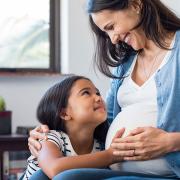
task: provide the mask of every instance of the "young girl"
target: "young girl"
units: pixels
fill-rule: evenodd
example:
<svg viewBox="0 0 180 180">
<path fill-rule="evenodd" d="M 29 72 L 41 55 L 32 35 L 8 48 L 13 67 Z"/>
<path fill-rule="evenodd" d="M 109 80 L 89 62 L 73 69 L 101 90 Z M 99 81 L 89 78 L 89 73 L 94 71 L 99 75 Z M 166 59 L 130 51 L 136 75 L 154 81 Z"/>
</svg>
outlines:
<svg viewBox="0 0 180 180">
<path fill-rule="evenodd" d="M 107 114 L 105 104 L 98 89 L 94 85 L 88 78 L 80 76 L 71 76 L 56 84 L 48 90 L 40 101 L 37 111 L 37 117 L 40 123 L 48 125 L 51 130 L 47 135 L 47 141 L 41 141 L 42 147 L 37 158 L 32 155 L 28 159 L 28 166 L 23 179 L 29 179 L 33 173 L 41 168 L 45 173 L 51 179 L 60 172 L 68 169 L 96 167 L 97 168 L 106 167 L 111 164 L 117 162 L 117 156 L 115 161 L 112 148 L 99 152 L 97 152 L 103 149 L 103 145 L 108 127 L 107 120 L 106 122 Z M 87 153 L 92 153 L 91 155 Z"/>
</svg>

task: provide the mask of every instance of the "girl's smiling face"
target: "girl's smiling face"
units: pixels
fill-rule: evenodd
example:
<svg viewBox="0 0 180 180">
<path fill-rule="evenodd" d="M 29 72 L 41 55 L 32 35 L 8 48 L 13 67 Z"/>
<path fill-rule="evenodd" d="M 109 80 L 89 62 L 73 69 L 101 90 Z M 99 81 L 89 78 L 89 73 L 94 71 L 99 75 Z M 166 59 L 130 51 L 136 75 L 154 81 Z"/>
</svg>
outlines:
<svg viewBox="0 0 180 180">
<path fill-rule="evenodd" d="M 96 128 L 96 126 L 97 126 L 106 120 L 107 116 L 106 107 L 105 108 L 105 103 L 102 98 L 99 91 L 94 85 L 92 82 L 86 79 L 80 79 L 75 82 L 70 92 L 70 96 L 69 97 L 67 106 L 65 111 L 68 116 L 73 120 L 81 124 L 87 125 L 94 124 Z"/>
</svg>

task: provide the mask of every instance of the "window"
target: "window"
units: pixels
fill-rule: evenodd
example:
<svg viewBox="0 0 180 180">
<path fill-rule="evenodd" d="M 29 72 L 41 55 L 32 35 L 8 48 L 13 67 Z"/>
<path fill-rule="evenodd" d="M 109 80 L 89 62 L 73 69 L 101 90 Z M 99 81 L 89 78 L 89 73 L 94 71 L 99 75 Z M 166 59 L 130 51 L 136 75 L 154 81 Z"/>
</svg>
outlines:
<svg viewBox="0 0 180 180">
<path fill-rule="evenodd" d="M 4 0 L 0 0 L 0 72 L 60 72 L 60 0 Z"/>
</svg>

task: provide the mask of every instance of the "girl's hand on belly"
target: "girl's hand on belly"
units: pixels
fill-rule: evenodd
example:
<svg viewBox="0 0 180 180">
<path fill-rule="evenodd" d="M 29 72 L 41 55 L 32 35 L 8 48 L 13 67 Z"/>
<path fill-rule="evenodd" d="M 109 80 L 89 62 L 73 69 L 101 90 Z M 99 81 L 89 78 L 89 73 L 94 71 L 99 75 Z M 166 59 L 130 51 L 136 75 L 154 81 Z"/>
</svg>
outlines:
<svg viewBox="0 0 180 180">
<path fill-rule="evenodd" d="M 116 150 L 112 153 L 117 156 L 122 156 L 122 151 L 126 151 L 133 150 L 133 155 L 128 157 L 129 156 L 124 157 L 124 160 L 148 160 L 162 156 L 166 154 L 167 153 L 171 152 L 171 142 L 170 133 L 160 129 L 152 127 L 140 127 L 131 131 L 129 135 L 123 138 L 117 138 L 113 139 L 113 143 L 110 145 Z"/>
</svg>

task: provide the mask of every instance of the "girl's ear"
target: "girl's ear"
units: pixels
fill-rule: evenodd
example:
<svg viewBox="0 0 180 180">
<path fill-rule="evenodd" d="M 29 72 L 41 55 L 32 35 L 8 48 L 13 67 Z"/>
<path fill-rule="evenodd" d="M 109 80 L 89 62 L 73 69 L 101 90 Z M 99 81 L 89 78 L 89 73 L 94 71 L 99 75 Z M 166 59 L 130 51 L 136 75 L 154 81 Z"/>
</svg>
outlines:
<svg viewBox="0 0 180 180">
<path fill-rule="evenodd" d="M 71 120 L 72 118 L 66 111 L 66 109 L 63 109 L 60 113 L 61 120 L 62 119 L 67 120 Z"/>
</svg>

